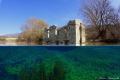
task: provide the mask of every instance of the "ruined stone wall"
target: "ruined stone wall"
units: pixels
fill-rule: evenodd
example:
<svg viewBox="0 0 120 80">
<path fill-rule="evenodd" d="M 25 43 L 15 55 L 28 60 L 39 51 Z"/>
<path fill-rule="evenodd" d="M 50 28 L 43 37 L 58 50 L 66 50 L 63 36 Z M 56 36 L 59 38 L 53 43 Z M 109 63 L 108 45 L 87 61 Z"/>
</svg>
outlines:
<svg viewBox="0 0 120 80">
<path fill-rule="evenodd" d="M 54 26 L 50 26 L 49 31 L 49 39 L 52 44 L 54 43 L 56 38 L 57 32 L 57 26 L 53 25 Z"/>
<path fill-rule="evenodd" d="M 85 28 L 81 21 L 78 19 L 76 20 L 70 20 L 67 25 L 68 26 L 63 27 L 58 29 L 57 26 L 54 25 L 49 27 L 49 29 L 47 28 L 43 31 L 45 31 L 44 34 L 44 44 L 46 44 L 46 41 L 49 41 L 49 44 L 53 44 L 54 45 L 58 43 L 61 44 L 65 43 L 63 44 L 67 43 L 68 45 L 68 43 L 74 45 L 80 44 L 80 40 L 82 44 L 84 41 L 85 43 L 85 38 L 86 40 L 85 35 Z"/>
<path fill-rule="evenodd" d="M 82 24 L 81 23 L 82 27 L 82 43 L 85 43 L 86 41 L 86 37 L 85 30 L 85 26 Z"/>
<path fill-rule="evenodd" d="M 45 45 L 49 37 L 49 28 L 45 28 L 44 31 L 44 43 Z"/>
<path fill-rule="evenodd" d="M 76 41 L 75 37 L 76 38 L 75 32 L 76 34 L 75 29 L 76 31 L 75 26 L 75 20 L 70 20 L 68 23 L 68 37 L 70 41 L 70 44 L 75 44 L 76 43 L 75 39 Z"/>
<path fill-rule="evenodd" d="M 67 35 L 66 29 L 63 27 L 59 29 L 59 36 L 58 34 L 59 38 L 59 41 L 63 43 L 64 41 L 64 39 Z"/>
</svg>

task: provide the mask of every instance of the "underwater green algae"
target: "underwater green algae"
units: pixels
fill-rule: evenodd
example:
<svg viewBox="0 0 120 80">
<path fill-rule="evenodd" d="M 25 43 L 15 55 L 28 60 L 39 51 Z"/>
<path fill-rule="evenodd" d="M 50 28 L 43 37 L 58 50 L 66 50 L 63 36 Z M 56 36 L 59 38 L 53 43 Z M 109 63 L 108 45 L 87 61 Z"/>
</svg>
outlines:
<svg viewBox="0 0 120 80">
<path fill-rule="evenodd" d="M 29 46 L 31 47 L 25 46 L 2 46 L 4 47 L 0 47 L 0 80 L 54 80 L 58 80 L 58 78 L 61 80 L 100 80 L 101 78 L 105 78 L 107 80 L 111 80 L 108 78 L 117 78 L 117 80 L 120 76 L 120 46 L 81 46 L 77 47 L 72 46 L 68 47 L 62 46 L 52 46 L 52 49 L 51 46 Z"/>
<path fill-rule="evenodd" d="M 24 69 L 20 71 L 19 76 L 19 80 L 65 80 L 65 72 L 63 67 L 61 63 L 62 62 L 56 62 L 54 66 L 53 70 L 50 70 L 52 71 L 48 73 L 44 63 L 41 63 L 38 69 L 37 68 L 33 68 L 35 67 L 35 65 L 31 70 L 27 71 Z"/>
</svg>

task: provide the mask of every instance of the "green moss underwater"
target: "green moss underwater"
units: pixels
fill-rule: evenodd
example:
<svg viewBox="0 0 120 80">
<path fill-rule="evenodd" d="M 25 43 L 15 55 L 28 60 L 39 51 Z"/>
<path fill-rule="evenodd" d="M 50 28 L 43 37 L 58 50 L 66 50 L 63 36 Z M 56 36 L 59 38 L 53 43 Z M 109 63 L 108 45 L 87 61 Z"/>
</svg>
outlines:
<svg viewBox="0 0 120 80">
<path fill-rule="evenodd" d="M 120 46 L 0 46 L 0 80 L 104 80 L 102 79 L 107 80 L 120 80 Z"/>
</svg>

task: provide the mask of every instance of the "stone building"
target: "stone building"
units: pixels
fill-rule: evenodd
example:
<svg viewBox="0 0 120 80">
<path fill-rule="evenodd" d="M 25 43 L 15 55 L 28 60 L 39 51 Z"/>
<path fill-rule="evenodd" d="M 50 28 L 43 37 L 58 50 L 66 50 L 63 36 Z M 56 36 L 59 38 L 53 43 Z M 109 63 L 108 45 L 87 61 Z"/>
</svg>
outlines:
<svg viewBox="0 0 120 80">
<path fill-rule="evenodd" d="M 78 19 L 74 20 L 70 20 L 67 25 L 68 26 L 66 26 L 59 28 L 55 25 L 48 27 L 44 29 L 44 45 L 79 45 L 85 42 L 86 38 L 85 37 L 85 28 L 81 21 Z"/>
</svg>

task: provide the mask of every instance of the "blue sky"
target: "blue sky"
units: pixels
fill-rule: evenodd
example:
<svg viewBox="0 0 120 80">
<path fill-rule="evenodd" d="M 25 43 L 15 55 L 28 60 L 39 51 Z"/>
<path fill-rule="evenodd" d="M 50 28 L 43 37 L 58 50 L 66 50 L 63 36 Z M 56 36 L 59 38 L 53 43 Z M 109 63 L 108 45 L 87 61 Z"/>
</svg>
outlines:
<svg viewBox="0 0 120 80">
<path fill-rule="evenodd" d="M 37 19 L 42 19 L 48 23 L 49 25 L 53 25 L 54 24 L 58 26 L 59 27 L 63 26 L 63 25 L 67 24 L 68 21 L 72 19 L 82 19 L 81 15 L 80 17 L 79 14 L 79 8 L 81 7 L 82 3 L 85 0 L 0 0 L 0 34 L 2 35 L 6 34 L 17 33 L 21 32 L 21 30 L 20 28 L 23 23 L 25 23 L 26 20 L 32 17 L 39 18 Z M 117 7 L 120 3 L 120 0 L 111 0 L 113 6 Z"/>
</svg>

